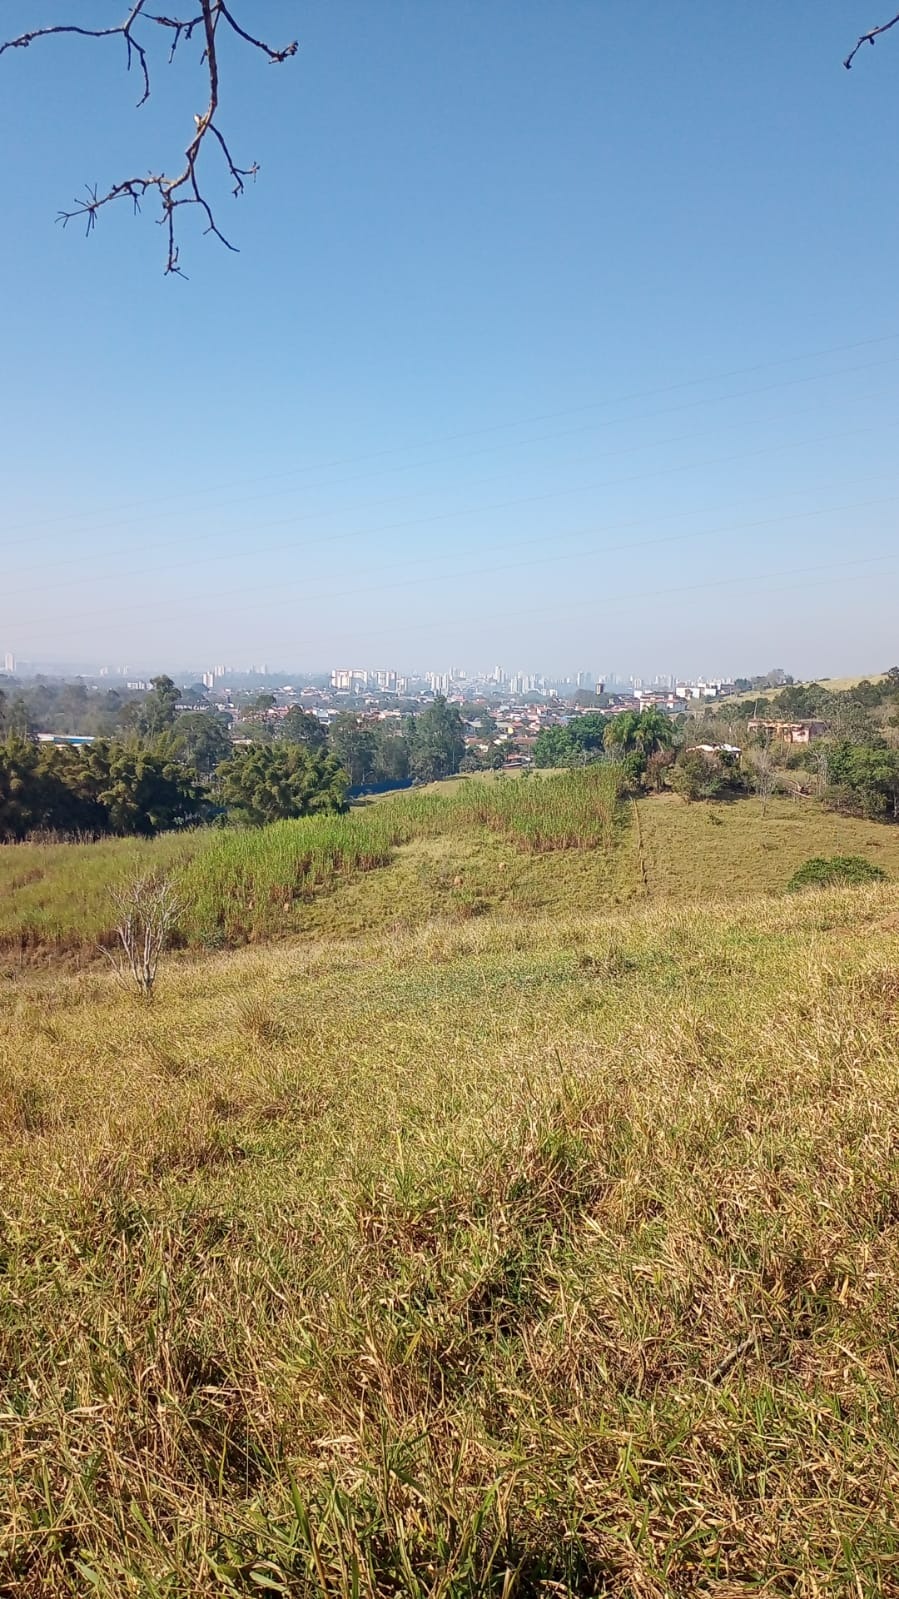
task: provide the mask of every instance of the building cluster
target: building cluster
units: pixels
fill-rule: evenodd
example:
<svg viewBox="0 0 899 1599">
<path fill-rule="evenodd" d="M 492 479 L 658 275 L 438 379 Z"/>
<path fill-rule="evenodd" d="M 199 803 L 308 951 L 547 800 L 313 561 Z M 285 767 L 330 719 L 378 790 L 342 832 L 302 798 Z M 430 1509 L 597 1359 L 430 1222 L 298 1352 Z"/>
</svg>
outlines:
<svg viewBox="0 0 899 1599">
<path fill-rule="evenodd" d="M 746 725 L 749 732 L 763 733 L 769 741 L 791 744 L 808 744 L 823 735 L 827 729 L 827 724 L 824 720 L 810 718 L 793 721 L 769 720 L 762 718 L 751 718 Z"/>
<path fill-rule="evenodd" d="M 227 714 L 239 741 L 254 738 L 253 723 L 267 722 L 274 728 L 295 705 L 315 714 L 326 727 L 346 711 L 373 721 L 388 723 L 421 710 L 441 695 L 460 710 L 469 754 L 493 759 L 499 746 L 508 764 L 529 764 L 537 737 L 546 729 L 565 725 L 574 717 L 599 710 L 608 717 L 653 707 L 673 716 L 686 713 L 696 701 L 718 700 L 735 691 L 733 683 L 721 678 L 678 679 L 673 676 L 649 680 L 584 670 L 563 677 L 522 670 L 508 671 L 499 665 L 479 672 L 453 665 L 444 671 L 403 672 L 390 667 L 336 666 L 326 673 L 291 675 L 274 672 L 264 665 L 241 667 L 220 663 L 203 670 L 177 674 L 184 687 L 180 711 L 210 707 Z M 134 694 L 151 690 L 151 674 L 135 673 L 133 667 L 105 667 L 92 677 L 95 683 L 117 681 Z M 12 675 L 17 664 L 11 652 L 2 658 L 6 672 Z M 777 738 L 801 736 L 777 729 Z"/>
</svg>

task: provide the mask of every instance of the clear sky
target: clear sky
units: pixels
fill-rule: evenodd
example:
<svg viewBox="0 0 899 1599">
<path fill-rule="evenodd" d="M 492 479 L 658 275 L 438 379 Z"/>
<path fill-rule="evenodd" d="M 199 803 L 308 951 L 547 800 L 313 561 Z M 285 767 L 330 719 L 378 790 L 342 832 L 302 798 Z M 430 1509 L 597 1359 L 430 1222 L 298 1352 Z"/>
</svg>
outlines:
<svg viewBox="0 0 899 1599">
<path fill-rule="evenodd" d="M 136 112 L 137 82 L 123 73 L 121 43 L 51 39 L 0 57 L 0 120 L 4 149 L 2 302 L 0 654 L 144 667 L 258 662 L 310 669 L 338 664 L 444 669 L 452 664 L 541 670 L 756 672 L 780 663 L 798 675 L 881 670 L 899 658 L 899 303 L 899 29 L 842 69 L 856 34 L 883 18 L 871 0 L 755 0 L 749 5 L 661 0 L 235 0 L 236 14 L 274 42 L 299 37 L 299 55 L 279 68 L 233 46 L 223 50 L 221 120 L 240 162 L 260 161 L 258 182 L 235 203 L 206 153 L 221 224 L 241 250 L 232 255 L 188 221 L 181 232 L 185 280 L 163 277 L 164 239 L 151 213 L 105 212 L 92 238 L 52 220 L 84 185 L 176 163 L 203 95 L 195 54 L 169 70 L 157 53 L 151 102 Z M 124 0 L 3 0 L 5 35 L 48 20 L 121 21 Z"/>
</svg>

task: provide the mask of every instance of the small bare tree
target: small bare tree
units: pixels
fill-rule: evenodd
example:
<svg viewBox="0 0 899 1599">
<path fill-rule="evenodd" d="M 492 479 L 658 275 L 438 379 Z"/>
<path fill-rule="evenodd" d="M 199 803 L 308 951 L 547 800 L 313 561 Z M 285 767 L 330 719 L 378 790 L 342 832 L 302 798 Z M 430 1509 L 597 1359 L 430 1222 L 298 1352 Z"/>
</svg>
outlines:
<svg viewBox="0 0 899 1599">
<path fill-rule="evenodd" d="M 164 878 L 148 875 L 137 878 L 127 885 L 109 890 L 118 919 L 115 927 L 118 943 L 115 953 L 104 949 L 123 987 L 130 990 L 134 984 L 143 1000 L 149 1002 L 154 990 L 160 957 L 168 943 L 175 924 L 179 907 L 170 883 Z"/>
<path fill-rule="evenodd" d="M 751 749 L 748 753 L 749 776 L 754 791 L 761 800 L 762 817 L 765 818 L 768 802 L 777 788 L 777 772 L 772 748 L 769 743 L 763 743 Z"/>
</svg>

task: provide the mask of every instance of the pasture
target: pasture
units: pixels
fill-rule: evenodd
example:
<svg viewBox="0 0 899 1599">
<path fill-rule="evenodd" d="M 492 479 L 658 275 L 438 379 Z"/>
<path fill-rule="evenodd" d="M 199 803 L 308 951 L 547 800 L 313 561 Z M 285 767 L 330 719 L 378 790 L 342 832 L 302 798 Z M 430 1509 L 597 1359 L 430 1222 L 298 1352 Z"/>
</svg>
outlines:
<svg viewBox="0 0 899 1599">
<path fill-rule="evenodd" d="M 26 1599 L 204 1599 L 261 1593 L 437 1599 L 604 1594 L 632 1599 L 747 1593 L 880 1596 L 896 1591 L 899 1563 L 895 1345 L 899 1278 L 899 888 L 889 885 L 798 896 L 434 923 L 414 931 L 302 942 L 171 961 L 150 1007 L 122 993 L 101 966 L 67 974 L 23 973 L 0 985 L 2 1260 L 0 1283 L 0 1591 Z"/>
<path fill-rule="evenodd" d="M 170 875 L 181 906 L 177 942 L 182 948 L 212 950 L 297 937 L 350 935 L 422 927 L 435 920 L 592 913 L 648 898 L 682 901 L 782 891 L 796 868 L 813 855 L 861 855 L 899 879 L 899 828 L 826 812 L 814 800 L 773 800 L 764 816 L 756 799 L 690 806 L 673 795 L 623 799 L 610 768 L 494 780 L 477 777 L 395 794 L 355 807 L 346 817 L 316 817 L 255 830 L 207 829 L 150 840 L 106 840 L 91 844 L 25 844 L 0 848 L 0 954 L 8 964 L 94 961 L 98 945 L 114 941 L 110 886 L 146 871 Z"/>
</svg>

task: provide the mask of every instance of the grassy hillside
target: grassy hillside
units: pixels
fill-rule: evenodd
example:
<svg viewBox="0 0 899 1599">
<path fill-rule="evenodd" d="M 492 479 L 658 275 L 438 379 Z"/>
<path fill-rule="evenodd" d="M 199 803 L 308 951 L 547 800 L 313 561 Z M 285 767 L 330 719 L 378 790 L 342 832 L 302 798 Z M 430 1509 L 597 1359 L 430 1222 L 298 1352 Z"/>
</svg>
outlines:
<svg viewBox="0 0 899 1599">
<path fill-rule="evenodd" d="M 799 897 L 460 924 L 171 962 L 153 1007 L 130 1001 L 102 970 L 24 976 L 0 986 L 2 1273 L 0 1277 L 0 1590 L 19 1598 L 184 1599 L 233 1594 L 473 1596 L 595 1594 L 661 1599 L 690 1594 L 886 1595 L 899 1586 L 895 1340 L 899 1337 L 899 888 L 886 887 Z"/>
<path fill-rule="evenodd" d="M 835 678 L 824 677 L 806 680 L 809 684 L 813 682 L 833 693 L 844 692 L 858 686 L 861 682 L 865 681 L 875 684 L 882 683 L 887 673 L 876 672 L 868 675 L 850 676 Z M 763 702 L 774 697 L 783 690 L 779 687 L 751 690 L 730 696 L 720 704 L 740 706 L 745 714 L 745 706 L 756 700 Z"/>
<path fill-rule="evenodd" d="M 889 877 L 899 879 L 899 827 L 838 815 L 805 798 L 771 800 L 764 816 L 757 798 L 732 803 L 687 805 L 671 794 L 640 801 L 639 808 L 648 894 L 678 899 L 731 897 L 782 890 L 792 873 L 806 860 L 815 856 L 858 855 L 885 870 Z"/>
<path fill-rule="evenodd" d="M 473 917 L 592 913 L 647 897 L 702 898 L 781 890 L 802 861 L 819 854 L 861 854 L 899 878 L 899 828 L 827 814 L 813 801 L 774 801 L 763 818 L 758 800 L 691 806 L 668 794 L 639 801 L 617 801 L 608 771 L 589 771 L 495 782 L 472 779 L 426 791 L 395 795 L 336 819 L 315 818 L 254 831 L 210 830 L 145 842 L 132 840 L 83 845 L 25 845 L 0 848 L 0 949 L 12 963 L 69 952 L 93 960 L 98 943 L 113 939 L 109 885 L 154 868 L 171 873 L 181 905 L 179 940 L 186 947 L 214 950 L 294 936 L 344 936 L 421 927 L 434 920 L 464 921 Z"/>
<path fill-rule="evenodd" d="M 584 878 L 591 905 L 601 887 L 615 882 L 617 844 L 626 830 L 626 809 L 618 802 L 616 773 L 608 767 L 516 781 L 474 781 L 449 785 L 446 790 L 402 793 L 336 818 L 317 817 L 256 830 L 209 830 L 154 842 L 108 841 L 85 845 L 23 845 L 0 849 L 0 946 L 12 950 L 91 950 L 111 937 L 110 884 L 147 870 L 170 871 L 181 905 L 179 931 L 182 942 L 207 949 L 300 933 L 336 920 L 329 904 L 320 915 L 321 902 L 396 862 L 398 882 L 376 885 L 360 913 L 351 892 L 347 919 L 336 913 L 338 931 L 399 919 L 410 925 L 436 914 L 476 915 L 495 902 L 514 903 L 520 886 L 527 895 L 531 877 L 537 884 L 537 902 L 547 902 L 538 885 L 552 880 L 551 902 L 561 882 Z M 542 857 L 567 855 L 572 871 L 536 866 Z"/>
</svg>

